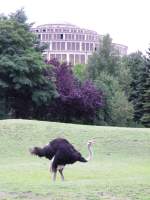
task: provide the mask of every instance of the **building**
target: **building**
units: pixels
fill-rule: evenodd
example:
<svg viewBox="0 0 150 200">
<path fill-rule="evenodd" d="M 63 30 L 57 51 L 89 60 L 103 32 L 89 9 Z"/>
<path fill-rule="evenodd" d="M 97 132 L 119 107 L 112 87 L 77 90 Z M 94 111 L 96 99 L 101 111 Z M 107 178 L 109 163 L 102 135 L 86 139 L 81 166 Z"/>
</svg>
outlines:
<svg viewBox="0 0 150 200">
<path fill-rule="evenodd" d="M 97 50 L 100 44 L 99 45 L 100 38 L 104 37 L 100 35 L 96 32 L 91 30 L 80 28 L 74 25 L 67 23 L 58 23 L 56 24 L 48 24 L 37 26 L 36 28 L 32 28 L 32 30 L 31 31 L 35 33 L 38 37 L 40 39 L 41 43 L 47 43 L 48 47 L 43 54 L 46 59 L 49 60 L 53 58 L 56 58 L 61 61 L 65 61 L 70 62 L 73 64 L 83 64 L 87 63 L 88 58 L 92 55 L 93 52 Z M 121 55 L 126 55 L 127 53 L 127 47 L 123 45 L 119 44 L 113 44 L 118 51 L 119 51 Z"/>
</svg>

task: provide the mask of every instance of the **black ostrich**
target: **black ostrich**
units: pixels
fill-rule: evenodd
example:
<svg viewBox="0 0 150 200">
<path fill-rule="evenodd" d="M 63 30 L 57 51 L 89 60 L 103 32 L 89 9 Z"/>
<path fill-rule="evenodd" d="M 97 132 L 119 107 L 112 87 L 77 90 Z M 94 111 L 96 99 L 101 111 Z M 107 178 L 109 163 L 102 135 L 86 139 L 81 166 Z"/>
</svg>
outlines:
<svg viewBox="0 0 150 200">
<path fill-rule="evenodd" d="M 82 156 L 80 152 L 78 152 L 70 142 L 63 138 L 57 138 L 49 142 L 49 144 L 48 144 L 42 148 L 38 147 L 34 147 L 33 149 L 30 149 L 30 153 L 34 155 L 36 155 L 40 157 L 45 157 L 50 160 L 52 160 L 52 164 L 51 165 L 50 170 L 53 174 L 53 181 L 57 180 L 56 179 L 57 170 L 58 171 L 59 171 L 62 180 L 64 180 L 63 170 L 66 164 L 72 164 L 76 162 L 77 161 L 84 162 L 88 162 L 92 157 L 92 152 L 91 148 L 93 143 L 94 143 L 94 140 L 91 140 L 87 142 L 87 145 L 89 154 L 87 159 L 86 159 Z"/>
</svg>

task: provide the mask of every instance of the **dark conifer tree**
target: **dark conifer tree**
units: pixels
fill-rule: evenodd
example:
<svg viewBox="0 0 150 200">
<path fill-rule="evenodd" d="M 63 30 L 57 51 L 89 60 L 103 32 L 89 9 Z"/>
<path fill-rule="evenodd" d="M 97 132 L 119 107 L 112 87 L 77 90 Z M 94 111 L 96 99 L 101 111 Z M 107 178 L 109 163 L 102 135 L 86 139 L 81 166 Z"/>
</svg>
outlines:
<svg viewBox="0 0 150 200">
<path fill-rule="evenodd" d="M 150 127 L 150 48 L 148 52 L 147 51 L 148 57 L 146 61 L 145 68 L 143 70 L 143 85 L 142 100 L 143 100 L 142 103 L 142 114 L 141 123 L 146 127 Z"/>
</svg>

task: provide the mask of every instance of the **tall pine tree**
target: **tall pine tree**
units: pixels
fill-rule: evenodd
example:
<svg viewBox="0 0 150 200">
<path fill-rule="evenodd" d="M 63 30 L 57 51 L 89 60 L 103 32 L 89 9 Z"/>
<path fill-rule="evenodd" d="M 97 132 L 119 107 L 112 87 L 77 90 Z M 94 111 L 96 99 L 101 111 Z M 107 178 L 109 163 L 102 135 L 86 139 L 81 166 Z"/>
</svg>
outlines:
<svg viewBox="0 0 150 200">
<path fill-rule="evenodd" d="M 147 60 L 145 57 L 145 62 L 143 63 L 142 61 L 141 65 L 138 65 L 138 68 L 134 74 L 132 85 L 133 86 L 131 95 L 131 99 L 134 106 L 134 120 L 139 123 L 141 123 L 146 127 L 150 127 L 150 54 L 148 51 L 148 56 Z"/>
<path fill-rule="evenodd" d="M 143 99 L 142 106 L 142 114 L 141 123 L 146 127 L 150 127 L 150 48 L 148 53 L 147 51 L 148 57 L 146 61 L 145 68 L 143 70 L 143 77 L 144 83 L 143 81 L 143 86 L 142 101 Z"/>
</svg>

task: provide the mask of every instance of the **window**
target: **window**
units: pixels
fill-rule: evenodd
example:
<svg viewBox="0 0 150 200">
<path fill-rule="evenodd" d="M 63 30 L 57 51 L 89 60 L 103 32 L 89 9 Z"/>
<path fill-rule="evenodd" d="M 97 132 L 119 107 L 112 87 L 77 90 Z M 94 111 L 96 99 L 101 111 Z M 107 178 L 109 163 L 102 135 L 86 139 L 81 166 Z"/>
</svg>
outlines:
<svg viewBox="0 0 150 200">
<path fill-rule="evenodd" d="M 45 34 L 42 34 L 42 40 L 45 40 Z"/>
<path fill-rule="evenodd" d="M 89 51 L 89 43 L 86 43 L 86 51 Z"/>
<path fill-rule="evenodd" d="M 57 50 L 60 50 L 60 42 L 57 42 Z"/>
<path fill-rule="evenodd" d="M 56 50 L 56 42 L 52 42 L 52 50 Z"/>
<path fill-rule="evenodd" d="M 46 29 L 43 29 L 43 32 L 46 32 Z"/>
<path fill-rule="evenodd" d="M 61 50 L 65 50 L 65 42 L 61 42 Z"/>
<path fill-rule="evenodd" d="M 81 55 L 81 64 L 85 64 L 85 55 Z"/>
<path fill-rule="evenodd" d="M 59 34 L 58 33 L 56 37 L 58 41 L 59 40 L 61 39 L 61 35 Z"/>
<path fill-rule="evenodd" d="M 68 34 L 65 34 L 65 39 L 68 40 Z"/>
<path fill-rule="evenodd" d="M 85 43 L 82 43 L 82 51 L 85 51 Z"/>
<path fill-rule="evenodd" d="M 38 39 L 41 39 L 41 34 L 38 34 Z"/>
<path fill-rule="evenodd" d="M 48 40 L 48 34 L 46 34 L 46 40 Z"/>
<path fill-rule="evenodd" d="M 67 29 L 63 29 L 63 32 L 69 32 L 69 30 Z"/>
<path fill-rule="evenodd" d="M 71 50 L 71 43 L 69 42 L 67 42 L 67 50 Z"/>
<path fill-rule="evenodd" d="M 75 56 L 75 64 L 79 64 L 80 63 L 79 60 L 79 55 L 77 53 Z"/>
<path fill-rule="evenodd" d="M 67 55 L 66 54 L 62 54 L 62 61 L 67 61 Z"/>
<path fill-rule="evenodd" d="M 76 43 L 76 50 L 79 51 L 80 50 L 80 46 L 79 43 Z"/>
<path fill-rule="evenodd" d="M 60 38 L 63 39 L 63 34 L 62 35 L 61 33 Z"/>
<path fill-rule="evenodd" d="M 68 35 L 69 40 L 71 40 L 71 34 Z"/>
<path fill-rule="evenodd" d="M 61 54 L 56 54 L 56 60 L 57 58 L 60 62 L 61 60 Z"/>
<path fill-rule="evenodd" d="M 74 35 L 72 33 L 72 40 L 74 40 Z"/>
<path fill-rule="evenodd" d="M 74 54 L 69 54 L 69 60 L 73 65 L 74 63 Z"/>
<path fill-rule="evenodd" d="M 49 40 L 53 39 L 52 38 L 52 35 L 50 33 L 49 35 Z"/>
<path fill-rule="evenodd" d="M 54 34 L 54 40 L 56 40 L 57 36 L 58 35 Z"/>
<path fill-rule="evenodd" d="M 73 41 L 72 46 L 72 50 L 75 50 L 75 43 Z"/>
</svg>

